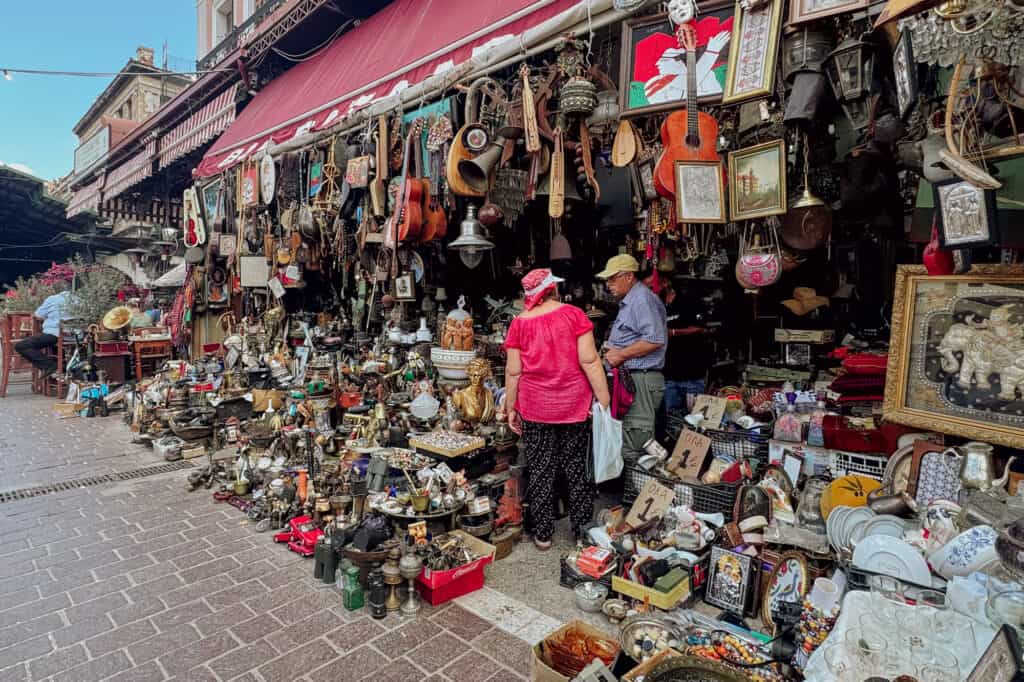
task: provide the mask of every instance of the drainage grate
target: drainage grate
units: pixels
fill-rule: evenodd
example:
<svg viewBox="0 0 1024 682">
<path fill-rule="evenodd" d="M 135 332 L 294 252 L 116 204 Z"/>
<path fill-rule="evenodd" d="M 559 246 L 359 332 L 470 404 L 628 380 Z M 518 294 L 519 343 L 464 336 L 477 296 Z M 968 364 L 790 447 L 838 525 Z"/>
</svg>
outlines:
<svg viewBox="0 0 1024 682">
<path fill-rule="evenodd" d="M 46 485 L 0 492 L 0 503 L 28 499 L 58 492 L 74 490 L 80 488 L 121 481 L 133 480 L 154 475 L 192 468 L 192 464 L 187 459 L 161 464 L 128 471 L 69 480 Z"/>
</svg>

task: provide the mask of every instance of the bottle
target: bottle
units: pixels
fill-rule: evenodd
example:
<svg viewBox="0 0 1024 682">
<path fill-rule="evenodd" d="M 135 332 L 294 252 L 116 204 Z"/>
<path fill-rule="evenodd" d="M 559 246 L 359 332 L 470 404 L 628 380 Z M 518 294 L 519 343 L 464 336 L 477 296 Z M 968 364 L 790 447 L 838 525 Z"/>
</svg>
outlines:
<svg viewBox="0 0 1024 682">
<path fill-rule="evenodd" d="M 383 619 L 387 614 L 386 598 L 387 594 L 387 587 L 384 581 L 383 575 L 380 569 L 374 569 L 368 576 L 368 581 L 369 596 L 368 605 L 373 619 Z"/>
<path fill-rule="evenodd" d="M 783 441 L 794 442 L 800 442 L 802 439 L 802 426 L 795 412 L 795 405 L 796 393 L 787 393 L 787 407 L 785 412 L 777 418 L 774 430 L 774 439 Z"/>
<path fill-rule="evenodd" d="M 365 602 L 363 589 L 359 581 L 359 570 L 358 566 L 350 565 L 346 569 L 343 575 L 342 592 L 344 607 L 350 611 L 355 611 L 363 608 Z"/>
<path fill-rule="evenodd" d="M 813 446 L 824 447 L 823 421 L 827 413 L 823 396 L 819 394 L 816 406 L 809 419 L 807 437 L 807 443 Z"/>
</svg>

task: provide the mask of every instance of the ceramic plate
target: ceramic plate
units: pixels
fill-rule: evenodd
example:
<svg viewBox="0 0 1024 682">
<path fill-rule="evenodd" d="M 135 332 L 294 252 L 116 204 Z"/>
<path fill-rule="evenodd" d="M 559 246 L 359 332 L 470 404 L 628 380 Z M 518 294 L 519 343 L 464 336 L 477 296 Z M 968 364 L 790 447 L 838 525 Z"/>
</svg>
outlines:
<svg viewBox="0 0 1024 682">
<path fill-rule="evenodd" d="M 838 540 L 837 533 L 844 516 L 851 508 L 842 506 L 833 509 L 826 522 L 826 526 L 829 543 L 833 548 L 838 551 L 840 547 Z"/>
<path fill-rule="evenodd" d="M 865 538 L 858 545 L 853 556 L 853 564 L 859 568 L 921 585 L 932 585 L 931 573 L 925 560 L 915 548 L 902 540 L 882 535 L 873 535 Z"/>
<path fill-rule="evenodd" d="M 902 539 L 906 528 L 905 522 L 899 517 L 892 515 L 880 515 L 868 520 L 863 529 L 863 537 L 867 537 L 875 535 L 882 535 Z"/>
<path fill-rule="evenodd" d="M 908 489 L 914 446 L 912 443 L 897 450 L 890 458 L 883 474 L 883 487 L 887 488 L 891 493 L 897 494 Z"/>
<path fill-rule="evenodd" d="M 841 533 L 839 539 L 842 546 L 851 549 L 854 545 L 863 535 L 860 530 L 865 523 L 876 516 L 875 512 L 866 507 L 854 507 L 846 514 L 841 527 Z"/>
</svg>

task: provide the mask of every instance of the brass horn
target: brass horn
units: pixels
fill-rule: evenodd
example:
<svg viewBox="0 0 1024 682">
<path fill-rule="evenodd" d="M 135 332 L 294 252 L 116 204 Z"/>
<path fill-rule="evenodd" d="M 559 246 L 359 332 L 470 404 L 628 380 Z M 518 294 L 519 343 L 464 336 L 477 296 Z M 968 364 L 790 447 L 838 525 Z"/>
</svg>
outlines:
<svg viewBox="0 0 1024 682">
<path fill-rule="evenodd" d="M 492 139 L 490 146 L 483 152 L 474 158 L 460 160 L 458 164 L 458 172 L 466 183 L 475 191 L 484 193 L 489 190 L 491 174 L 499 161 L 504 150 L 505 138 Z"/>
</svg>

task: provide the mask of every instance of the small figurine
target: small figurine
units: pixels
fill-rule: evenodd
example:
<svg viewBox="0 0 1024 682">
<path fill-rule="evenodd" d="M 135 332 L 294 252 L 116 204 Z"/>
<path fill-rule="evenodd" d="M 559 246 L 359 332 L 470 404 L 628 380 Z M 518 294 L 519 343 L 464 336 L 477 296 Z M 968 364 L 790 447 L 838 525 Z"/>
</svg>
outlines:
<svg viewBox="0 0 1024 682">
<path fill-rule="evenodd" d="M 441 340 L 441 347 L 447 350 L 464 351 L 472 351 L 474 342 L 473 327 L 473 319 L 464 309 L 466 303 L 464 295 L 459 297 L 457 308 L 448 314 Z"/>
</svg>

